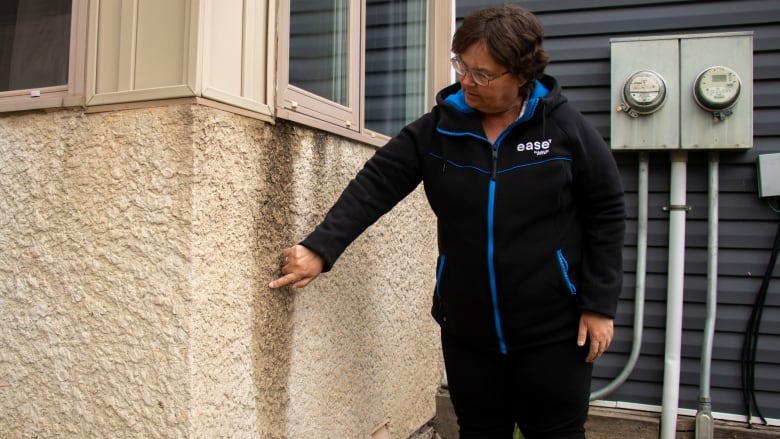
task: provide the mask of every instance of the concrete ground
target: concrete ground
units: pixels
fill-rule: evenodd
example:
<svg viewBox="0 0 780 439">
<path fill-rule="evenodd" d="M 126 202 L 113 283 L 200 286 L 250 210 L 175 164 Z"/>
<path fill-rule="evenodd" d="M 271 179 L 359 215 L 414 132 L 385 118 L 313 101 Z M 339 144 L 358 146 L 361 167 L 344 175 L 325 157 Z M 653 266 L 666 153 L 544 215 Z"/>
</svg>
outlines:
<svg viewBox="0 0 780 439">
<path fill-rule="evenodd" d="M 610 409 L 598 407 L 591 407 L 586 425 L 587 439 L 658 439 L 660 419 L 660 413 L 643 412 L 620 409 Z M 426 438 L 437 439 L 458 439 L 457 421 L 446 389 L 440 389 L 437 395 L 437 410 L 436 415 L 429 425 Z M 780 428 L 755 426 L 750 429 L 739 423 L 716 421 L 713 439 L 780 439 Z M 691 417 L 679 416 L 676 439 L 695 439 L 695 419 Z"/>
</svg>

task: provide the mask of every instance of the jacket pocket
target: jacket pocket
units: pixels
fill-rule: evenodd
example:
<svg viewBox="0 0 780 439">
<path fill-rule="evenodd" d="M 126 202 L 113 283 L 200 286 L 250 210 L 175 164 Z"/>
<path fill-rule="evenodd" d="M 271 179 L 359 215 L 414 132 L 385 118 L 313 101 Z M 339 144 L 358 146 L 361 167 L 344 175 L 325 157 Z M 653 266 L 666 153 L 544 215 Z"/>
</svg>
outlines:
<svg viewBox="0 0 780 439">
<path fill-rule="evenodd" d="M 575 295 L 576 293 L 576 287 L 571 281 L 569 274 L 569 265 L 561 249 L 557 249 L 556 253 L 562 278 L 564 282 L 570 293 L 570 294 Z"/>
<path fill-rule="evenodd" d="M 440 255 L 437 262 L 436 282 L 435 293 L 437 298 L 441 300 L 441 284 L 445 265 L 446 259 L 446 255 Z"/>
</svg>

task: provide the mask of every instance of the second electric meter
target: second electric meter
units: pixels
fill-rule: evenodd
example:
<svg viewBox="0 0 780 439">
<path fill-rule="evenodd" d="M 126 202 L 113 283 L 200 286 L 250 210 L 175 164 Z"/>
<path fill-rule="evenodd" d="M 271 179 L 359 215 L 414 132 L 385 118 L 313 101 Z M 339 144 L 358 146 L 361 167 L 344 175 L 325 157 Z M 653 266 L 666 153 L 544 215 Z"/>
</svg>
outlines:
<svg viewBox="0 0 780 439">
<path fill-rule="evenodd" d="M 700 73 L 694 82 L 693 91 L 695 99 L 699 106 L 708 111 L 717 112 L 729 109 L 735 105 L 740 95 L 741 82 L 739 77 L 735 71 L 727 67 L 721 66 L 715 66 L 706 69 Z"/>
</svg>

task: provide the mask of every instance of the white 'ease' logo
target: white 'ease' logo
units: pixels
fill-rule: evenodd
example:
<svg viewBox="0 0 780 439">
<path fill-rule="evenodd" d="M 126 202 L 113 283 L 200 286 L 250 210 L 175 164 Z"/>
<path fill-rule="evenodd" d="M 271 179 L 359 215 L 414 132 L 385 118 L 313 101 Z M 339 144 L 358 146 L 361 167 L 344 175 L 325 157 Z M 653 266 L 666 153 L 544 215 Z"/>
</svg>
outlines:
<svg viewBox="0 0 780 439">
<path fill-rule="evenodd" d="M 517 144 L 517 152 L 532 151 L 535 155 L 542 156 L 548 154 L 552 143 L 552 139 L 548 139 L 543 141 L 537 141 L 522 143 Z"/>
</svg>

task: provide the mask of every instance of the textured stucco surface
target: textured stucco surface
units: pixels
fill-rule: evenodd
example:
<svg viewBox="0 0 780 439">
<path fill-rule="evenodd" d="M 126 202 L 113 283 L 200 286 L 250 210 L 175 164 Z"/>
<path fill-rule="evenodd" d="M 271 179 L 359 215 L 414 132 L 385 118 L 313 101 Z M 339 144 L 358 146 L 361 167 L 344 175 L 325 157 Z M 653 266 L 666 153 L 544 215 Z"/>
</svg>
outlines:
<svg viewBox="0 0 780 439">
<path fill-rule="evenodd" d="M 290 386 L 290 437 L 366 438 L 374 427 L 387 419 L 392 438 L 405 438 L 433 416 L 435 409 L 435 396 L 441 378 L 438 328 L 430 316 L 430 306 L 435 277 L 435 222 L 420 187 L 416 192 L 364 233 L 345 253 L 331 271 L 306 288 L 293 293 L 296 297 L 291 355 Z M 296 146 L 295 194 L 294 217 L 299 231 L 308 232 L 322 216 L 356 172 L 373 153 L 373 148 L 353 148 L 346 142 L 333 142 L 321 136 L 303 136 Z"/>
<path fill-rule="evenodd" d="M 386 418 L 393 438 L 404 438 L 433 416 L 440 366 L 436 327 L 428 315 L 435 262 L 435 224 L 419 189 L 354 243 L 331 272 L 300 292 L 267 290 L 266 283 L 277 274 L 279 249 L 303 238 L 374 149 L 286 123 L 272 125 L 202 106 L 182 105 L 88 115 L 76 110 L 0 115 L 0 359 L 0 437 L 158 437 L 363 438 Z"/>
</svg>

